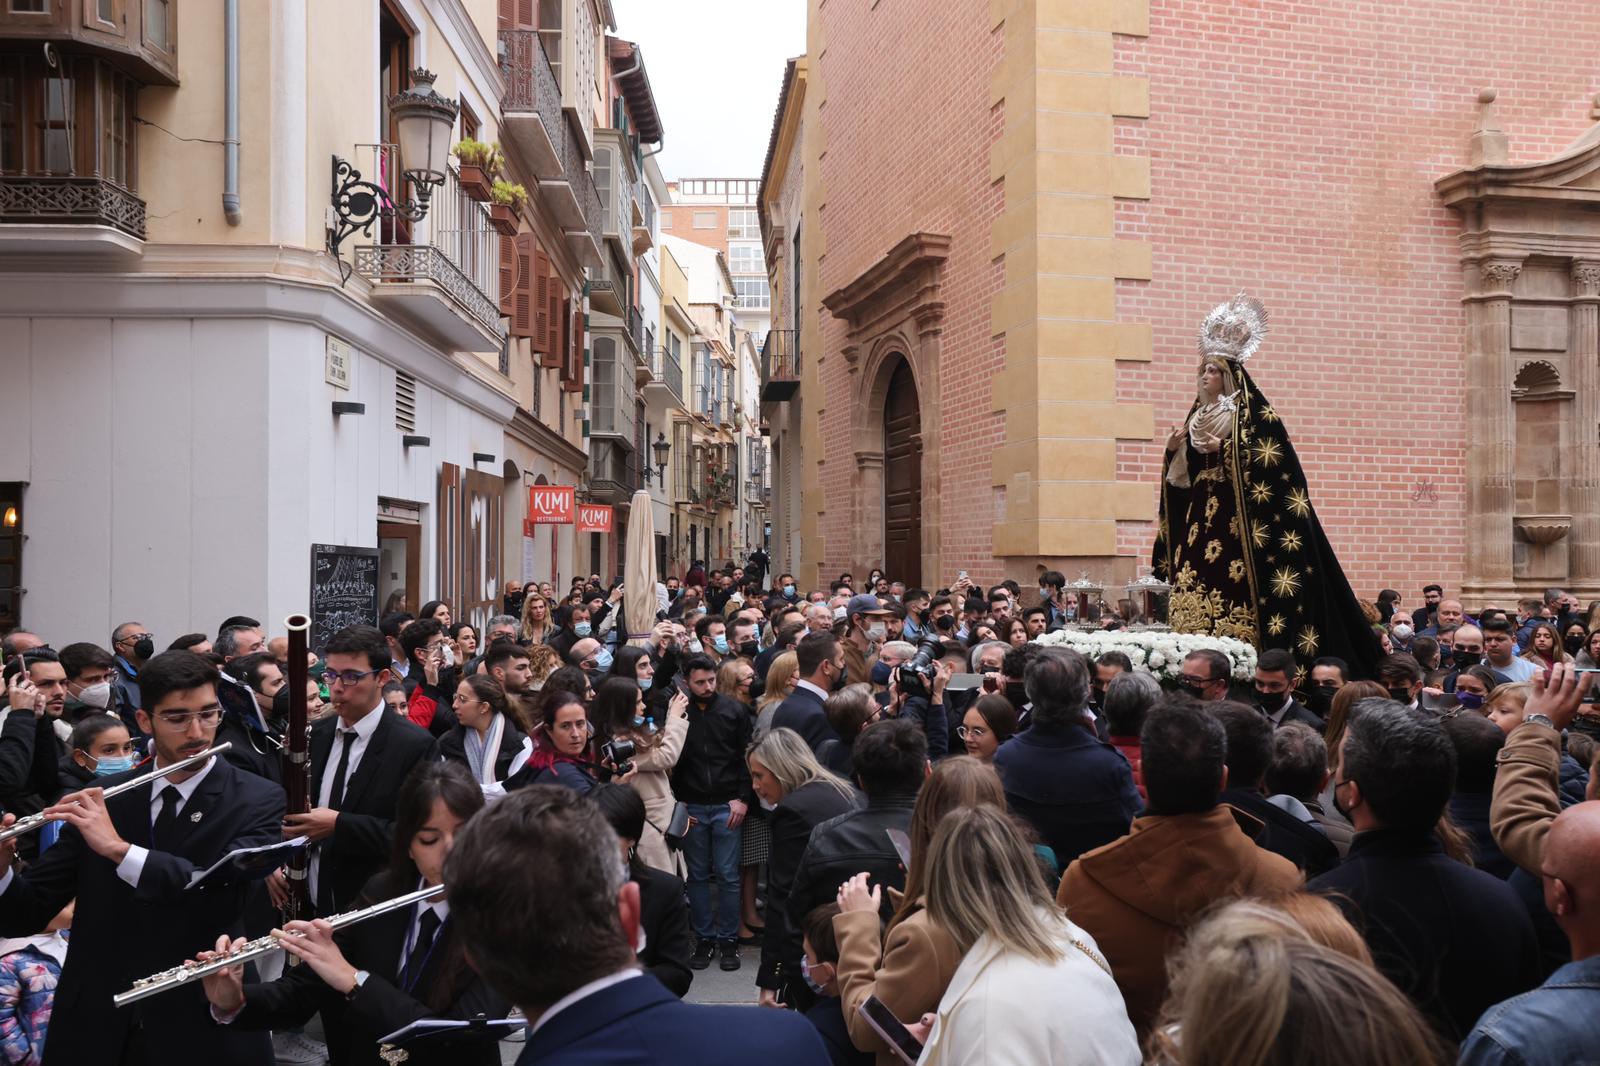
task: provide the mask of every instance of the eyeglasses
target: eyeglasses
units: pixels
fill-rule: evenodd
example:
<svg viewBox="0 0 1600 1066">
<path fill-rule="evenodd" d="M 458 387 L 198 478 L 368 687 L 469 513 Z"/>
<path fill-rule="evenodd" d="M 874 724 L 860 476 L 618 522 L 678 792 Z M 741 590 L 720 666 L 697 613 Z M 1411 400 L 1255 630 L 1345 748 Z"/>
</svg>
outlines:
<svg viewBox="0 0 1600 1066">
<path fill-rule="evenodd" d="M 154 717 L 163 724 L 175 728 L 187 728 L 191 722 L 197 719 L 204 725 L 211 725 L 217 722 L 221 714 L 221 707 L 211 707 L 196 711 L 182 712 L 158 712 Z"/>
<path fill-rule="evenodd" d="M 956 733 L 962 740 L 971 739 L 977 741 L 982 739 L 990 733 L 986 728 L 980 726 L 968 727 L 963 725 L 957 727 Z"/>
<path fill-rule="evenodd" d="M 126 635 L 122 640 L 115 642 L 119 644 L 134 643 L 144 639 L 153 639 L 153 634 L 145 632 Z"/>
<path fill-rule="evenodd" d="M 365 678 L 376 675 L 380 670 L 357 671 L 353 670 L 336 671 L 329 669 L 324 672 L 323 680 L 330 685 L 336 682 L 349 686 L 355 685 Z"/>
</svg>

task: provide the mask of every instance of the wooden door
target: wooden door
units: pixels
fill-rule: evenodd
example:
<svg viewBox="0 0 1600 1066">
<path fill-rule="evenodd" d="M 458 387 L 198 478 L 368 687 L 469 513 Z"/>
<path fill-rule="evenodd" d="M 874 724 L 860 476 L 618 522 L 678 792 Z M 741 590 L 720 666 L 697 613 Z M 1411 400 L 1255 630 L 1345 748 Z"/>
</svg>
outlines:
<svg viewBox="0 0 1600 1066">
<path fill-rule="evenodd" d="M 882 564 L 891 579 L 903 581 L 909 587 L 921 586 L 921 459 L 920 408 L 914 379 L 908 363 L 902 358 L 889 383 L 884 412 L 884 485 L 885 557 Z M 861 565 L 875 565 L 875 560 L 858 560 Z"/>
<path fill-rule="evenodd" d="M 379 578 L 380 588 L 380 614 L 389 608 L 389 600 L 397 590 L 403 592 L 403 603 L 397 608 L 415 614 L 420 603 L 421 555 L 420 526 L 414 524 L 378 522 L 378 540 L 381 561 Z"/>
</svg>

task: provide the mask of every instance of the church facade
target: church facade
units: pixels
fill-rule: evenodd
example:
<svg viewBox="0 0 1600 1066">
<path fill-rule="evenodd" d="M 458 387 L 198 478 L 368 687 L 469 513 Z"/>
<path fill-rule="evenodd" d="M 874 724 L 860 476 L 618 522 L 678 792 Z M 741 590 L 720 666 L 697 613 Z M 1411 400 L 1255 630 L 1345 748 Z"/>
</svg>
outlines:
<svg viewBox="0 0 1600 1066">
<path fill-rule="evenodd" d="M 1329 539 L 1359 596 L 1438 581 L 1480 606 L 1553 585 L 1600 596 L 1600 353 L 1600 231 L 1595 230 L 1600 11 L 1578 0 L 1435 0 L 1405 5 L 1210 4 L 1192 0 L 891 0 L 873 5 L 811 4 L 804 92 L 785 96 L 802 113 L 779 129 L 804 130 L 784 157 L 803 161 L 801 181 L 773 174 L 761 194 L 777 326 L 784 292 L 799 349 L 796 389 L 766 405 L 769 422 L 803 404 L 792 464 L 775 462 L 776 493 L 803 500 L 787 559 L 804 584 L 880 563 L 935 588 L 967 568 L 981 582 L 1057 569 L 1115 588 L 1149 559 L 1163 442 L 1195 398 L 1195 330 L 1208 308 L 1242 289 L 1266 302 L 1274 329 L 1250 367 L 1291 433 Z"/>
</svg>

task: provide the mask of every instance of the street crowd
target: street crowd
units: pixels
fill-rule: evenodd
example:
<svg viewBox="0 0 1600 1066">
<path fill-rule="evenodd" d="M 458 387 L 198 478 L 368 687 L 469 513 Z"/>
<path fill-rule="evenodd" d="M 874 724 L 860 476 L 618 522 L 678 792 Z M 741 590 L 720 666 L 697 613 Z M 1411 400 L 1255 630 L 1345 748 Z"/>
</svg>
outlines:
<svg viewBox="0 0 1600 1066">
<path fill-rule="evenodd" d="M 913 588 L 878 570 L 804 590 L 756 552 L 746 566 L 694 567 L 657 585 L 655 618 L 623 619 L 623 583 L 513 584 L 479 627 L 436 600 L 411 613 L 397 594 L 377 622 L 343 629 L 308 657 L 305 692 L 291 692 L 291 641 L 251 616 L 163 642 L 138 620 L 117 625 L 103 644 L 17 629 L 3 637 L 0 827 L 42 814 L 43 828 L 0 840 L 0 1059 L 7 1063 L 258 1063 L 501 1062 L 501 1038 L 522 1042 L 521 1063 L 1323 1064 L 1591 1062 L 1600 1041 L 1600 711 L 1588 686 L 1600 658 L 1600 602 L 1585 607 L 1562 591 L 1472 615 L 1437 585 L 1410 611 L 1392 589 L 1363 607 L 1384 653 L 1375 677 L 1354 677 L 1344 661 L 1263 650 L 1248 680 L 1219 651 L 1192 652 L 1171 689 L 1117 651 L 1095 659 L 1036 639 L 1060 628 L 1114 628 L 1141 622 L 1079 598 L 1053 570 L 1028 583 Z M 697 972 L 752 970 L 752 1008 L 685 1003 Z M 150 975 L 205 965 L 209 971 L 124 1007 L 111 999 Z M 311 718 L 304 764 L 286 735 L 292 702 Z M 289 810 L 294 774 L 306 776 L 305 804 Z"/>
</svg>

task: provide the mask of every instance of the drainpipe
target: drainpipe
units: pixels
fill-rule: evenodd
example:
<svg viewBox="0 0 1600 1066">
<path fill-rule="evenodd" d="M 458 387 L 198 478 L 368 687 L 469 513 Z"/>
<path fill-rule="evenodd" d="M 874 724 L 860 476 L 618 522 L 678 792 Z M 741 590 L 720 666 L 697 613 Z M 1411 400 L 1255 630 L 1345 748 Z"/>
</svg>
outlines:
<svg viewBox="0 0 1600 1066">
<path fill-rule="evenodd" d="M 237 226 L 243 220 L 239 192 L 239 0 L 225 0 L 225 173 L 222 200 L 226 221 L 232 226 Z"/>
</svg>

